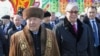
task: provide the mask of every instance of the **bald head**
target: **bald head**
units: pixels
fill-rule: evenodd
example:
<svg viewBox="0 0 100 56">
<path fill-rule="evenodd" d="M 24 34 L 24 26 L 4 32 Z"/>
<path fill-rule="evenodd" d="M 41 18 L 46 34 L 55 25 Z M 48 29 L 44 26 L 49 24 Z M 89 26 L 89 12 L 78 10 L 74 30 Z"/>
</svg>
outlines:
<svg viewBox="0 0 100 56">
<path fill-rule="evenodd" d="M 15 25 L 16 26 L 20 26 L 22 21 L 22 16 L 18 15 L 14 15 L 13 21 Z"/>
<path fill-rule="evenodd" d="M 23 19 L 21 18 L 23 17 L 17 14 L 15 16 L 14 14 L 14 19 L 19 18 Z"/>
</svg>

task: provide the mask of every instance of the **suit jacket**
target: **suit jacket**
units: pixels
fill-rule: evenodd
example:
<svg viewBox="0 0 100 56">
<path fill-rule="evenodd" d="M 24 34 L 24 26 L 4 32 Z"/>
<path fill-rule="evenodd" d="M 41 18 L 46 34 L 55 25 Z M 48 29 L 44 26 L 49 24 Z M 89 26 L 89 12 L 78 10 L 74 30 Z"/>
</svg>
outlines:
<svg viewBox="0 0 100 56">
<path fill-rule="evenodd" d="M 8 30 L 13 27 L 14 23 L 13 25 L 13 22 L 10 21 L 10 25 L 8 26 L 7 31 L 5 34 L 7 35 L 8 34 Z M 2 27 L 4 31 L 5 25 L 2 26 Z"/>
<path fill-rule="evenodd" d="M 49 26 L 50 24 L 51 30 L 55 27 L 56 23 L 57 25 L 60 21 L 57 19 L 54 21 L 55 25 L 53 27 L 51 23 L 48 23 Z"/>
<path fill-rule="evenodd" d="M 93 43 L 91 39 L 91 35 L 89 29 L 87 25 L 82 23 L 78 20 L 77 21 L 77 27 L 78 31 L 76 35 L 75 33 L 70 22 L 68 21 L 66 17 L 65 16 L 64 20 L 63 20 L 58 24 L 56 25 L 54 29 L 58 42 L 61 55 L 62 56 L 93 56 Z"/>
<path fill-rule="evenodd" d="M 44 27 L 49 29 L 52 30 L 52 25 L 51 27 L 50 23 L 42 23 L 42 24 Z"/>
<path fill-rule="evenodd" d="M 9 40 L 8 42 L 9 39 L 8 30 L 12 28 L 14 24 L 12 24 L 14 23 L 10 21 L 10 23 L 7 29 L 7 32 L 6 33 L 4 32 L 5 35 L 5 41 L 6 39 L 5 44 L 5 54 L 6 52 L 5 56 L 8 56 L 9 54 Z M 4 31 L 4 30 L 5 26 L 4 24 L 2 27 L 3 31 Z"/>
<path fill-rule="evenodd" d="M 18 31 L 20 30 L 16 29 L 16 26 L 14 25 L 13 24 L 12 29 L 11 27 L 8 31 L 8 36 L 11 37 L 11 35 L 17 32 Z M 23 24 L 22 26 L 21 24 L 21 31 L 24 27 Z"/>
<path fill-rule="evenodd" d="M 90 30 L 93 41 L 94 42 L 93 32 L 91 24 L 88 17 L 86 16 L 85 15 L 83 22 L 88 25 Z M 94 18 L 96 19 L 96 22 L 98 29 L 99 41 L 100 41 L 100 20 L 98 18 Z M 97 49 L 99 52 L 97 53 L 100 53 L 100 44 L 97 48 Z M 99 54 L 95 56 L 100 56 L 100 54 Z M 96 52 L 95 50 L 94 52 Z M 100 42 L 99 42 L 99 43 L 100 43 Z"/>
<path fill-rule="evenodd" d="M 5 38 L 3 30 L 2 30 L 0 26 L 0 56 L 4 56 L 5 53 L 6 55 L 5 48 Z"/>
<path fill-rule="evenodd" d="M 11 35 L 18 31 L 15 26 L 16 25 L 12 25 L 11 28 L 9 25 L 7 36 L 8 38 L 6 40 L 6 46 L 5 50 L 6 52 L 6 56 L 10 55 L 9 54 L 9 52 L 10 40 Z M 22 30 L 23 28 L 25 26 L 22 26 Z"/>
<path fill-rule="evenodd" d="M 33 42 L 34 42 L 32 38 L 32 34 L 31 36 L 30 33 L 27 27 L 24 28 L 24 29 L 12 35 L 10 42 L 10 49 L 9 56 L 34 56 L 35 54 L 34 46 Z M 48 29 L 46 29 L 43 27 L 41 27 L 41 35 L 40 33 L 41 37 L 41 53 L 42 51 L 41 56 L 60 56 L 60 55 L 57 43 L 54 33 Z"/>
</svg>

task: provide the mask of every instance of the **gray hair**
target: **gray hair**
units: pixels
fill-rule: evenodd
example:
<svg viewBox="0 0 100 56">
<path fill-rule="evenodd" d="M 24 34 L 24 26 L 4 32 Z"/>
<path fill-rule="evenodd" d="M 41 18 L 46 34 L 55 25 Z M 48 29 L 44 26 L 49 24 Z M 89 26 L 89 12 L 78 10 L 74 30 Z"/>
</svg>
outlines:
<svg viewBox="0 0 100 56">
<path fill-rule="evenodd" d="M 65 11 L 71 10 L 73 7 L 77 7 L 79 10 L 78 5 L 76 2 L 69 2 L 66 7 Z"/>
</svg>

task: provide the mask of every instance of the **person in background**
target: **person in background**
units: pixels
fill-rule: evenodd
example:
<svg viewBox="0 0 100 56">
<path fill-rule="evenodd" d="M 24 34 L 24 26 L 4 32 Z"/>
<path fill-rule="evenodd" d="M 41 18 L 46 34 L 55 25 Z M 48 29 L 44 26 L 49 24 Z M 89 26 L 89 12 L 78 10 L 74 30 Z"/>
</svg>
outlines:
<svg viewBox="0 0 100 56">
<path fill-rule="evenodd" d="M 10 21 L 10 16 L 8 15 L 4 15 L 2 18 L 3 23 L 2 27 L 3 31 L 5 34 L 6 42 L 6 46 L 5 50 L 6 52 L 6 56 L 8 56 L 9 52 L 9 43 L 8 45 L 9 40 L 8 31 L 11 27 L 12 29 L 13 24 L 14 25 L 12 21 Z"/>
<path fill-rule="evenodd" d="M 12 29 L 11 27 L 8 31 L 8 43 L 7 41 L 8 45 L 8 47 L 7 45 L 9 51 L 10 41 L 11 35 L 12 35 L 17 32 L 23 29 L 25 27 L 21 24 L 22 22 L 22 16 L 16 14 L 16 16 L 15 14 L 13 20 L 14 26 L 13 24 Z M 9 52 L 8 51 L 8 53 L 9 53 Z"/>
<path fill-rule="evenodd" d="M 2 18 L 3 23 L 2 27 L 3 31 L 5 34 L 6 35 L 8 35 L 8 31 L 11 27 L 12 29 L 13 24 L 14 25 L 12 21 L 10 21 L 10 16 L 8 15 L 4 15 Z M 7 37 L 6 36 L 6 38 L 7 38 Z"/>
<path fill-rule="evenodd" d="M 23 16 L 22 14 L 22 13 L 25 8 L 19 7 L 17 13 L 18 15 Z M 24 25 L 26 25 L 26 20 L 23 19 L 23 17 L 22 18 L 22 25 L 26 26 Z"/>
<path fill-rule="evenodd" d="M 96 17 L 100 20 L 100 7 L 97 8 L 97 13 Z"/>
<path fill-rule="evenodd" d="M 22 30 L 24 27 L 21 23 L 22 23 L 22 16 L 21 16 L 17 14 L 15 16 L 14 14 L 13 23 L 14 23 L 13 27 L 8 30 L 8 34 L 10 38 L 11 36 L 11 35 L 18 31 Z"/>
<path fill-rule="evenodd" d="M 42 24 L 43 26 L 44 24 L 44 28 L 45 27 L 52 30 L 52 26 L 50 24 L 50 16 L 51 16 L 50 12 L 46 11 L 44 13 L 44 18 Z"/>
<path fill-rule="evenodd" d="M 94 43 L 94 56 L 100 56 L 100 20 L 96 17 L 97 13 L 97 8 L 95 6 L 91 6 L 87 8 L 87 15 L 84 17 L 83 22 L 88 25 L 91 33 L 92 39 Z"/>
<path fill-rule="evenodd" d="M 10 49 L 9 56 L 60 56 L 59 50 L 56 38 L 54 34 L 51 30 L 47 29 L 41 25 L 43 19 L 44 13 L 42 9 L 35 7 L 28 7 L 30 8 L 26 8 L 23 12 L 23 17 L 26 21 L 27 23 L 23 30 L 17 32 L 11 36 L 10 43 Z"/>
<path fill-rule="evenodd" d="M 85 16 L 86 15 L 80 15 L 79 18 L 80 21 L 83 22 L 83 20 Z"/>
<path fill-rule="evenodd" d="M 67 7 L 66 5 L 66 11 L 65 9 L 66 14 L 65 15 L 64 20 L 60 21 L 54 28 L 53 30 L 55 33 L 57 38 L 60 51 L 61 55 L 62 56 L 93 56 L 93 43 L 91 39 L 91 36 L 89 28 L 86 24 L 82 23 L 78 18 L 78 13 L 79 9 L 77 3 L 70 3 L 72 2 L 68 3 Z"/>
<path fill-rule="evenodd" d="M 6 53 L 5 50 L 6 52 L 5 47 L 6 47 L 5 44 L 6 39 L 5 41 L 5 35 L 1 27 L 0 28 L 0 56 L 5 56 Z"/>
<path fill-rule="evenodd" d="M 52 26 L 52 30 L 56 24 L 59 23 L 59 19 L 55 16 L 55 12 L 51 12 L 50 21 L 50 25 Z"/>
</svg>

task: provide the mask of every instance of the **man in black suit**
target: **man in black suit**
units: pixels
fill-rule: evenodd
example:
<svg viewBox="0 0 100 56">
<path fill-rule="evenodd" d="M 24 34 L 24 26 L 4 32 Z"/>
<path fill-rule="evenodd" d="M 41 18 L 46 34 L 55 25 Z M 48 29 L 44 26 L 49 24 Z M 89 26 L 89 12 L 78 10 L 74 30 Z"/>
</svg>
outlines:
<svg viewBox="0 0 100 56">
<path fill-rule="evenodd" d="M 94 43 L 94 56 L 100 56 L 99 52 L 100 54 L 100 20 L 96 17 L 97 11 L 96 7 L 92 6 L 91 6 L 87 8 L 87 15 L 84 17 L 83 22 L 87 24 L 90 28 L 92 35 L 92 39 Z"/>
<path fill-rule="evenodd" d="M 10 36 L 18 31 L 22 30 L 24 26 L 20 23 L 22 23 L 22 16 L 21 16 L 17 14 L 18 15 L 14 15 L 13 22 L 14 24 L 11 29 L 8 30 L 8 33 L 9 37 L 12 37 Z"/>
<path fill-rule="evenodd" d="M 9 15 L 5 15 L 2 17 L 3 23 L 3 27 L 2 25 L 3 30 L 6 35 L 8 34 L 8 30 L 13 26 L 13 22 L 11 22 L 10 17 Z"/>
<path fill-rule="evenodd" d="M 8 43 L 8 48 L 10 46 L 10 37 L 15 33 L 23 29 L 25 27 L 21 24 L 22 22 L 22 16 L 18 15 L 14 15 L 13 21 L 14 25 L 13 24 L 12 29 L 11 27 L 8 31 L 8 38 L 9 36 Z M 9 50 L 10 49 L 8 49 L 8 50 Z"/>
<path fill-rule="evenodd" d="M 11 27 L 12 29 L 13 24 L 14 25 L 12 21 L 10 20 L 10 16 L 9 15 L 5 15 L 2 17 L 3 23 L 2 28 L 4 33 L 5 33 L 6 45 L 5 51 L 6 49 L 5 53 L 6 51 L 6 55 L 4 56 L 8 56 L 9 52 L 9 49 L 8 44 L 9 46 L 8 41 L 9 40 L 8 31 Z"/>
<path fill-rule="evenodd" d="M 5 36 L 3 35 L 5 35 L 2 29 L 1 28 L 0 26 L 0 56 L 4 56 L 6 54 L 5 51 Z"/>
</svg>

